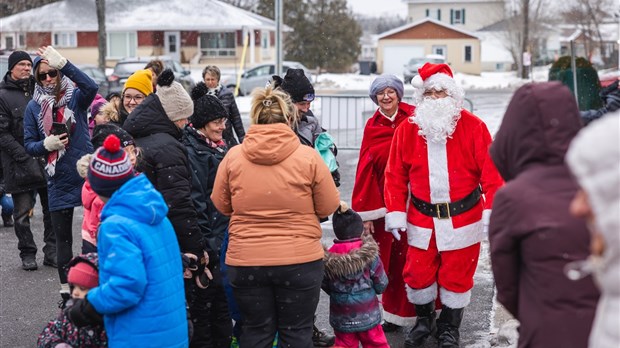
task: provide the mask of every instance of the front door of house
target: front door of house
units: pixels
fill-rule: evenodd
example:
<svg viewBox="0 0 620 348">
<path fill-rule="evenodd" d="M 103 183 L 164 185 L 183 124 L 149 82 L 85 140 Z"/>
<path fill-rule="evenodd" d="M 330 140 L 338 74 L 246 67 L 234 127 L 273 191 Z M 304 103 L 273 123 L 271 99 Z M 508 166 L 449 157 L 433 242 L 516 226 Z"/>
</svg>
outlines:
<svg viewBox="0 0 620 348">
<path fill-rule="evenodd" d="M 180 51 L 180 32 L 176 31 L 177 32 L 164 32 L 164 38 L 165 54 L 169 56 L 173 59 L 179 61 L 181 60 Z"/>
</svg>

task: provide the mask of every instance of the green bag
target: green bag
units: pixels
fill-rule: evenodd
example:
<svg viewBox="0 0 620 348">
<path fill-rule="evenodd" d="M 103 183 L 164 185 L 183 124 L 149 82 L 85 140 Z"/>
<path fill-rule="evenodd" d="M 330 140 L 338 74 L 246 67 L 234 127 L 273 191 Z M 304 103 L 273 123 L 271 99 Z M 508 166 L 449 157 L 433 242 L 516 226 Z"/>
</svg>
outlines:
<svg viewBox="0 0 620 348">
<path fill-rule="evenodd" d="M 336 160 L 335 151 L 335 145 L 333 137 L 327 132 L 323 132 L 318 135 L 315 141 L 314 147 L 318 152 L 327 166 L 328 166 L 330 172 L 333 172 L 338 169 L 338 164 Z"/>
</svg>

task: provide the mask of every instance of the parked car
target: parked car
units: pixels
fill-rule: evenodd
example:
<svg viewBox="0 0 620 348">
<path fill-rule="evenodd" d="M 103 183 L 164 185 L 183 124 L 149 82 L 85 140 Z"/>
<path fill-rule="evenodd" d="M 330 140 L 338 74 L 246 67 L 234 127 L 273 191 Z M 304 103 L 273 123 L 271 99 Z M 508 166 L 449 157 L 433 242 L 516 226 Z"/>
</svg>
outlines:
<svg viewBox="0 0 620 348">
<path fill-rule="evenodd" d="M 104 72 L 99 69 L 98 66 L 89 64 L 78 64 L 77 67 L 95 81 L 99 86 L 98 92 L 102 97 L 106 97 L 110 91 L 110 83 L 107 78 Z"/>
<path fill-rule="evenodd" d="M 435 64 L 446 63 L 445 57 L 441 55 L 431 54 L 424 57 L 415 58 L 411 58 L 408 64 L 404 65 L 404 71 L 403 75 L 404 79 L 404 83 L 407 84 L 411 82 L 412 78 L 418 74 L 418 69 L 428 62 Z"/>
<path fill-rule="evenodd" d="M 239 95 L 249 95 L 253 89 L 257 87 L 265 87 L 275 73 L 275 63 L 269 63 L 267 64 L 262 64 L 247 70 L 241 75 L 241 79 L 239 85 Z M 307 67 L 298 62 L 292 61 L 283 61 L 282 64 L 284 73 L 282 76 L 290 69 L 303 69 L 308 79 L 312 82 L 312 75 Z M 225 86 L 234 89 L 236 85 L 236 76 L 228 75 L 226 76 L 222 76 L 220 83 Z"/>
<path fill-rule="evenodd" d="M 118 61 L 115 66 L 112 74 L 108 78 L 111 91 L 120 93 L 128 77 L 136 71 L 144 68 L 148 62 L 154 59 L 161 59 L 166 68 L 170 68 L 173 72 L 175 76 L 175 80 L 183 85 L 184 88 L 190 93 L 195 84 L 190 71 L 185 69 L 180 63 L 168 56 L 148 56 L 146 57 L 135 57 L 125 58 Z"/>
</svg>

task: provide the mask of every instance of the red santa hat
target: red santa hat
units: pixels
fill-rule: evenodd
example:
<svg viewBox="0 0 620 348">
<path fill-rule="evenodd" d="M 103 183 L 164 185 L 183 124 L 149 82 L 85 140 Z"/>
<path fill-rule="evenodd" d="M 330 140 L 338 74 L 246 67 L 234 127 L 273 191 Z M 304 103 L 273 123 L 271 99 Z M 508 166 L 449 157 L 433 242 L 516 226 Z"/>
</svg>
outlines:
<svg viewBox="0 0 620 348">
<path fill-rule="evenodd" d="M 458 101 L 462 101 L 464 94 L 461 88 L 456 83 L 453 77 L 453 74 L 448 64 L 443 63 L 439 64 L 427 63 L 417 70 L 419 74 L 412 79 L 411 84 L 416 90 L 414 96 L 418 95 L 421 97 L 425 90 L 431 89 L 440 90 L 444 90 L 452 97 Z"/>
</svg>

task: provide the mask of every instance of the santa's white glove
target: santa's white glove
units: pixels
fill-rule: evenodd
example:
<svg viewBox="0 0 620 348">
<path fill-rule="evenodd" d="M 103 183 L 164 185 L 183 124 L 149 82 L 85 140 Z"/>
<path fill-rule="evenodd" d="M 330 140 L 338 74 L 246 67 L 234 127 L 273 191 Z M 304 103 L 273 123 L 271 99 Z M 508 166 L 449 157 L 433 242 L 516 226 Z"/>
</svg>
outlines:
<svg viewBox="0 0 620 348">
<path fill-rule="evenodd" d="M 393 235 L 396 240 L 400 241 L 401 238 L 399 230 L 403 232 L 407 230 L 406 225 L 407 227 L 407 216 L 406 212 L 394 211 L 395 212 L 390 212 L 386 214 L 385 219 L 385 229 Z"/>
<path fill-rule="evenodd" d="M 65 146 L 60 139 L 61 138 L 57 135 L 48 135 L 44 140 L 44 146 L 46 150 L 50 152 L 64 149 L 66 147 Z"/>
<path fill-rule="evenodd" d="M 76 165 L 78 173 L 82 178 L 86 178 L 88 172 L 89 164 L 90 166 L 90 161 L 93 155 L 94 154 L 86 154 L 80 158 L 77 162 Z"/>
<path fill-rule="evenodd" d="M 397 241 L 399 241 L 401 240 L 401 236 L 399 231 L 401 231 L 403 232 L 407 230 L 404 228 L 400 228 L 402 229 L 392 229 L 391 232 L 394 237 Z"/>
<path fill-rule="evenodd" d="M 43 52 L 42 57 L 43 59 L 47 60 L 50 67 L 58 69 L 62 69 L 66 64 L 68 60 L 64 57 L 56 50 L 51 46 L 47 46 Z"/>
</svg>

